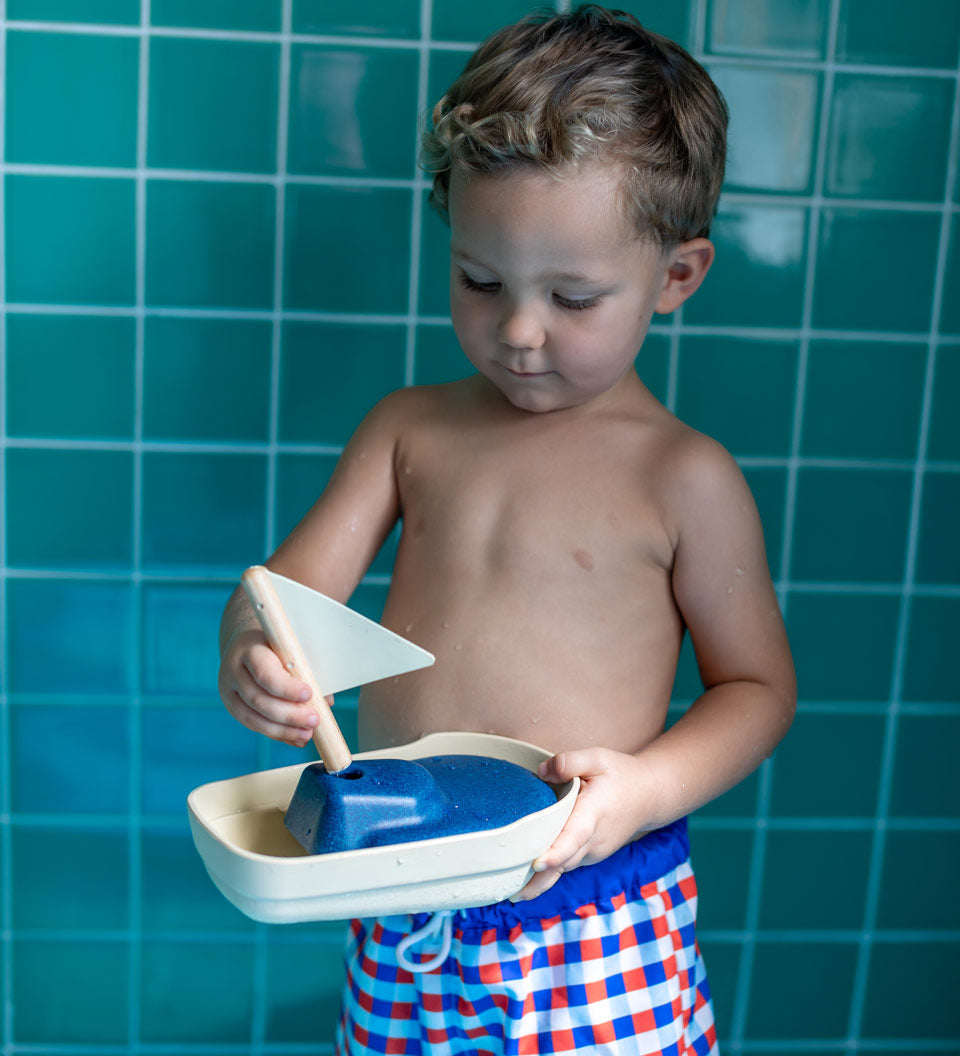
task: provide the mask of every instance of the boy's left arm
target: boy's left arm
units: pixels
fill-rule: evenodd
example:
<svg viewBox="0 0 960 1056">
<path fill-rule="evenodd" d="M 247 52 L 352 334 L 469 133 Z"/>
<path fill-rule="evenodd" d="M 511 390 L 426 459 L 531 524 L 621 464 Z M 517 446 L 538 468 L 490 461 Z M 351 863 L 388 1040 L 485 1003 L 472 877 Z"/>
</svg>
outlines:
<svg viewBox="0 0 960 1056">
<path fill-rule="evenodd" d="M 536 873 L 519 897 L 532 898 L 549 888 L 564 871 L 603 859 L 641 833 L 663 826 L 714 799 L 751 773 L 776 747 L 792 723 L 796 696 L 794 669 L 779 607 L 769 574 L 761 526 L 752 495 L 734 460 L 718 445 L 701 437 L 693 450 L 680 459 L 669 485 L 665 506 L 671 513 L 667 527 L 674 545 L 673 594 L 693 643 L 704 691 L 674 725 L 634 755 L 598 748 L 562 752 L 540 766 L 540 777 L 558 784 L 580 775 L 582 791 L 563 831 L 535 864 Z"/>
</svg>

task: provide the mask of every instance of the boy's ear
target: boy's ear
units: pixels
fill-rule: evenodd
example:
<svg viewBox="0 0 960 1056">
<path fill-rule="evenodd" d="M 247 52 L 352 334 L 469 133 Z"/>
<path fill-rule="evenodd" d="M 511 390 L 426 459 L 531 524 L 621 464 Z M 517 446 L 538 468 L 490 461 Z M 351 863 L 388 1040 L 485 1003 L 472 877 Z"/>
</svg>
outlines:
<svg viewBox="0 0 960 1056">
<path fill-rule="evenodd" d="M 654 311 L 663 314 L 673 312 L 699 288 L 713 261 L 715 254 L 714 245 L 707 238 L 697 238 L 677 245 L 670 253 L 668 268 L 661 293 Z"/>
</svg>

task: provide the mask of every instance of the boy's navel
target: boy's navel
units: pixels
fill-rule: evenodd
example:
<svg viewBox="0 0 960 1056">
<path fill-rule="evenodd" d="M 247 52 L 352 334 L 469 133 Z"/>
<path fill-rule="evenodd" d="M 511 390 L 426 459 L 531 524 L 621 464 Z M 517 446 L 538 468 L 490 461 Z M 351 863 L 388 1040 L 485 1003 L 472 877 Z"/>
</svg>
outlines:
<svg viewBox="0 0 960 1056">
<path fill-rule="evenodd" d="M 577 549 L 573 555 L 577 563 L 585 570 L 590 571 L 594 569 L 595 564 L 591 554 L 586 549 Z"/>
</svg>

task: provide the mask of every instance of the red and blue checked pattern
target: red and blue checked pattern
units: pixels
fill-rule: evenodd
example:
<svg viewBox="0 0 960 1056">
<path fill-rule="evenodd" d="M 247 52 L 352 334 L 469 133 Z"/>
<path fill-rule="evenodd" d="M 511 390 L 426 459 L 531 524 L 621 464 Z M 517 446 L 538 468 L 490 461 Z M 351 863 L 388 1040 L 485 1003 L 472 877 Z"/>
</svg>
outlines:
<svg viewBox="0 0 960 1056">
<path fill-rule="evenodd" d="M 507 927 L 471 924 L 470 912 L 453 920 L 450 955 L 432 971 L 414 974 L 397 965 L 396 946 L 413 928 L 409 915 L 352 922 L 347 955 L 347 975 L 336 1051 L 342 1056 L 375 1053 L 433 1056 L 524 1056 L 543 1053 L 609 1054 L 613 1056 L 716 1056 L 718 1050 L 706 975 L 695 937 L 696 883 L 688 860 L 657 880 L 643 885 L 631 900 L 624 892 L 547 917 Z M 411 960 L 425 962 L 436 954 L 442 940 L 433 938 L 419 945 Z"/>
</svg>

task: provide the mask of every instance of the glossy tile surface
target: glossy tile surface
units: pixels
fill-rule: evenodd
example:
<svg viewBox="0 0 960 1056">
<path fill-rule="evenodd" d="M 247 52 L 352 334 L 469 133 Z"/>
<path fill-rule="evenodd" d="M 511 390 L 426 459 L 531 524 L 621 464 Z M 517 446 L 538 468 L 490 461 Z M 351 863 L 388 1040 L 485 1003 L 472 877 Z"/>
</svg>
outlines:
<svg viewBox="0 0 960 1056">
<path fill-rule="evenodd" d="M 8 161 L 57 164 L 117 166 L 132 166 L 136 161 L 138 48 L 135 39 L 120 37 L 11 31 L 7 37 L 6 157 Z"/>
<path fill-rule="evenodd" d="M 174 1056 L 320 1056 L 329 1050 L 338 1013 L 343 924 L 255 925 L 216 891 L 192 845 L 183 801 L 196 785 L 317 756 L 252 734 L 221 707 L 216 686 L 220 612 L 245 565 L 264 560 L 318 498 L 355 426 L 381 396 L 407 383 L 445 383 L 472 373 L 449 323 L 449 229 L 428 203 L 430 175 L 417 170 L 417 126 L 465 65 L 474 43 L 534 6 L 518 0 L 479 5 L 443 0 L 150 0 L 6 0 L 1 21 L 3 192 L 0 214 L 0 937 L 0 1049 L 10 1056 Z M 770 568 L 796 660 L 801 702 L 791 731 L 769 761 L 691 817 L 691 848 L 699 886 L 698 937 L 708 965 L 722 1052 L 749 1056 L 957 1052 L 955 997 L 960 981 L 956 898 L 960 785 L 952 779 L 960 727 L 955 645 L 960 638 L 960 235 L 956 79 L 960 49 L 960 4 L 936 0 L 630 0 L 622 7 L 687 48 L 713 73 L 732 110 L 726 186 L 711 230 L 717 258 L 701 289 L 674 315 L 656 315 L 635 367 L 657 400 L 731 449 L 757 502 Z M 349 601 L 368 617 L 382 615 L 402 525 L 395 527 Z M 704 689 L 689 635 L 683 640 L 667 723 L 675 724 Z M 351 749 L 358 749 L 358 692 L 338 695 L 337 716 Z"/>
<path fill-rule="evenodd" d="M 710 51 L 722 54 L 755 55 L 777 55 L 811 59 L 822 57 L 825 45 L 828 10 L 827 0 L 708 0 L 707 25 L 707 46 Z"/>
<path fill-rule="evenodd" d="M 148 164 L 156 168 L 272 172 L 276 166 L 278 75 L 281 48 L 276 44 L 240 41 L 211 41 L 157 37 L 151 40 L 149 96 L 151 115 L 147 153 Z"/>
<path fill-rule="evenodd" d="M 954 87 L 950 81 L 916 77 L 894 78 L 840 73 L 835 81 L 827 160 L 826 190 L 829 195 L 936 202 L 943 201 Z"/>
<path fill-rule="evenodd" d="M 904 6 L 897 0 L 841 0 L 838 40 L 838 57 L 844 62 L 912 66 L 950 69 L 956 67 L 960 37 L 960 7 L 948 0 L 917 0 L 909 6 L 909 17 L 904 17 Z"/>
</svg>

